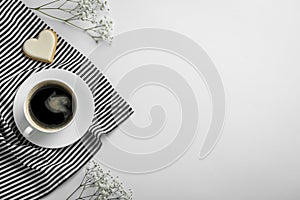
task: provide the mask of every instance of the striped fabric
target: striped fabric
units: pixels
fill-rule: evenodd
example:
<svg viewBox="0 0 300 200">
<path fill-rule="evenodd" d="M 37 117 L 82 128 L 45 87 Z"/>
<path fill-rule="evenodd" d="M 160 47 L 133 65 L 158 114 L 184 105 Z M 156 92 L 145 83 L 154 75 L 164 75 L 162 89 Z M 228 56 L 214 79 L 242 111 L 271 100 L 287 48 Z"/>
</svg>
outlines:
<svg viewBox="0 0 300 200">
<path fill-rule="evenodd" d="M 28 38 L 37 37 L 40 31 L 50 28 L 38 17 L 19 0 L 6 0 L 0 2 L 1 37 L 0 54 L 0 61 L 1 65 L 0 74 L 0 109 L 1 113 L 0 118 L 0 200 L 40 199 L 49 194 L 86 164 L 101 147 L 101 136 L 111 132 L 121 123 L 129 117 L 133 112 L 129 105 L 119 96 L 102 73 L 84 56 L 60 37 L 58 37 L 58 43 L 54 64 L 49 64 L 31 60 L 25 57 L 22 52 L 22 45 Z M 67 70 L 81 77 L 88 85 L 92 91 L 96 107 L 93 122 L 89 129 L 80 140 L 69 146 L 57 149 L 43 148 L 36 146 L 25 139 L 18 130 L 13 119 L 12 109 L 15 94 L 18 88 L 26 78 L 39 71 L 48 69 L 60 69 Z"/>
</svg>

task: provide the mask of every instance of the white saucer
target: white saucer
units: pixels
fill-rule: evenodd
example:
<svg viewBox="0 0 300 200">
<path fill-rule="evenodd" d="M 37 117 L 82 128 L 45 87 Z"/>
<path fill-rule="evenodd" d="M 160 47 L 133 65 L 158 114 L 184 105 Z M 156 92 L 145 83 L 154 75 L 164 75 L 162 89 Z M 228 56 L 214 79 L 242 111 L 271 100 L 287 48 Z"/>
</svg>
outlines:
<svg viewBox="0 0 300 200">
<path fill-rule="evenodd" d="M 45 133 L 34 130 L 35 131 L 33 135 L 26 139 L 37 145 L 42 147 L 53 148 L 58 148 L 67 146 L 73 143 L 82 137 L 89 127 L 91 125 L 94 113 L 94 102 L 92 93 L 89 88 L 83 80 L 75 74 L 64 70 L 54 69 L 49 69 L 34 74 L 24 81 L 17 91 L 14 101 L 13 109 L 14 119 L 17 126 L 22 134 L 26 128 L 29 124 L 26 119 L 24 113 L 23 109 L 24 103 L 26 96 L 34 85 L 44 80 L 51 79 L 61 80 L 71 86 L 77 97 L 77 109 L 74 121 L 69 126 L 62 130 L 58 132 L 54 133 Z"/>
</svg>

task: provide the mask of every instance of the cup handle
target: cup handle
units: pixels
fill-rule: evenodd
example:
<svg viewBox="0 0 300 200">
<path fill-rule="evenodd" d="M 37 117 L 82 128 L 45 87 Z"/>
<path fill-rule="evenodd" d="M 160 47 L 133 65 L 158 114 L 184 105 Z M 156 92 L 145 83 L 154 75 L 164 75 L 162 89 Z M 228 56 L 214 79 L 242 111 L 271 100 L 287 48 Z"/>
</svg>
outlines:
<svg viewBox="0 0 300 200">
<path fill-rule="evenodd" d="M 33 133 L 33 128 L 29 126 L 24 130 L 23 135 L 26 137 L 30 137 Z"/>
</svg>

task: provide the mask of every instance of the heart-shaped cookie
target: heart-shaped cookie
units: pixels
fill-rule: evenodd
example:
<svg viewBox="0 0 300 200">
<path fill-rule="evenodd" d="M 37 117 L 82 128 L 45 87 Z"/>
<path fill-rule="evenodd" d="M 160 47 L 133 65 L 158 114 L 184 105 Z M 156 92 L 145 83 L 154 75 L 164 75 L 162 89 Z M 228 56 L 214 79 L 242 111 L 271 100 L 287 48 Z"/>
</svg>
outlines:
<svg viewBox="0 0 300 200">
<path fill-rule="evenodd" d="M 53 61 L 57 43 L 57 36 L 55 32 L 51 30 L 46 29 L 46 30 L 41 31 L 37 39 L 35 38 L 28 39 L 23 45 L 23 51 L 27 57 L 31 58 L 32 59 L 44 62 L 52 63 Z"/>
</svg>

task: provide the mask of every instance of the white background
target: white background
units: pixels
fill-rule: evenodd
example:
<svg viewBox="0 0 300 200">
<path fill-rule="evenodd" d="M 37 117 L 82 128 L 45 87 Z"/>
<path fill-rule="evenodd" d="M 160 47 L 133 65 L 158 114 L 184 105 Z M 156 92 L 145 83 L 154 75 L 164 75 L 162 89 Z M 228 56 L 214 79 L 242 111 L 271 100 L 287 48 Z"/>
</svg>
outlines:
<svg viewBox="0 0 300 200">
<path fill-rule="evenodd" d="M 226 119 L 222 137 L 212 153 L 204 160 L 197 159 L 200 141 L 197 139 L 191 147 L 181 159 L 171 166 L 163 170 L 149 174 L 137 175 L 122 173 L 112 170 L 113 175 L 119 175 L 126 187 L 133 189 L 135 199 L 151 200 L 156 199 L 192 199 L 215 200 L 219 199 L 238 200 L 264 200 L 268 199 L 289 200 L 300 198 L 300 164 L 298 160 L 300 156 L 300 62 L 299 58 L 300 46 L 300 1 L 287 1 L 255 0 L 250 1 L 230 0 L 213 0 L 209 1 L 197 0 L 180 1 L 176 0 L 158 0 L 144 1 L 138 0 L 124 1 L 110 0 L 111 15 L 115 22 L 115 34 L 134 29 L 148 27 L 162 28 L 176 31 L 191 38 L 204 48 L 215 64 L 222 78 L 226 90 L 227 102 L 227 108 Z M 42 18 L 62 36 L 87 56 L 97 46 L 88 36 L 77 30 L 42 16 Z M 77 175 L 46 198 L 48 200 L 63 199 L 74 189 L 81 179 L 83 173 Z M 37 5 L 36 1 L 24 0 L 27 5 Z"/>
</svg>

